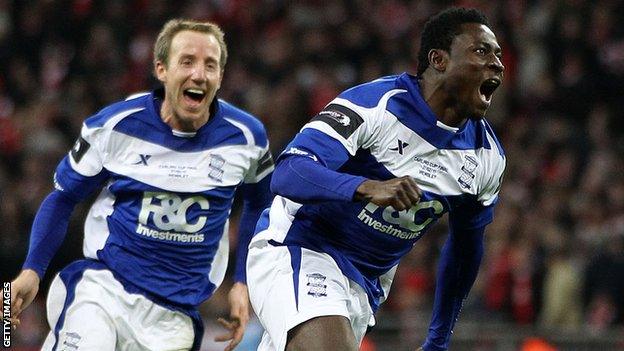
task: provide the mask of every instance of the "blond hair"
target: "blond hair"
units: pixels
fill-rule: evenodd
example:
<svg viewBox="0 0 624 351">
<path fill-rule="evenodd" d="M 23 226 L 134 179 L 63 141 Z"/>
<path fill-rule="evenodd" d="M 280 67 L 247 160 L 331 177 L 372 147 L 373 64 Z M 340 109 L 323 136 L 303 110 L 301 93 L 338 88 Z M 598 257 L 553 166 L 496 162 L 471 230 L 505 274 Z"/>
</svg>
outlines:
<svg viewBox="0 0 624 351">
<path fill-rule="evenodd" d="M 228 54 L 223 32 L 219 26 L 210 22 L 199 22 L 191 20 L 181 19 L 172 19 L 165 24 L 159 34 L 155 43 L 153 55 L 154 55 L 154 65 L 159 61 L 166 65 L 167 65 L 172 41 L 175 35 L 180 32 L 186 30 L 209 34 L 212 34 L 216 39 L 220 47 L 220 58 L 219 65 L 221 70 L 224 70 Z"/>
</svg>

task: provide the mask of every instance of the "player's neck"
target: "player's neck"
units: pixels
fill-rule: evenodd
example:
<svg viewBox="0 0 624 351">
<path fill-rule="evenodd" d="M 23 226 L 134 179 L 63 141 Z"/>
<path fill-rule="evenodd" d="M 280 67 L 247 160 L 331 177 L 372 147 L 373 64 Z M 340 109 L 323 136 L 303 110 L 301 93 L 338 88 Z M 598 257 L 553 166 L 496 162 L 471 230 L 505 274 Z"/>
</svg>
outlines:
<svg viewBox="0 0 624 351">
<path fill-rule="evenodd" d="M 422 97 L 433 112 L 438 120 L 447 126 L 456 127 L 460 127 L 468 120 L 459 113 L 458 102 L 449 95 L 442 81 L 433 76 L 427 70 L 418 81 Z"/>
<path fill-rule="evenodd" d="M 172 130 L 188 133 L 196 132 L 198 130 L 205 124 L 207 123 L 210 117 L 210 112 L 206 117 L 199 120 L 185 120 L 176 114 L 171 105 L 167 99 L 165 99 L 162 104 L 160 110 L 161 119 L 168 125 L 170 126 Z"/>
</svg>

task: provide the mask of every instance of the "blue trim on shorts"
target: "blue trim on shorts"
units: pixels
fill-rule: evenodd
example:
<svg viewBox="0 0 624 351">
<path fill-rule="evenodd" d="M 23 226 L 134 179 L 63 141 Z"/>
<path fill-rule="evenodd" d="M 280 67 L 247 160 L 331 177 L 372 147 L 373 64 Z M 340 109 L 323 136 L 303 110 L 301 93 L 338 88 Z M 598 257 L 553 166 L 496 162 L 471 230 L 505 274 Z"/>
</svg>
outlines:
<svg viewBox="0 0 624 351">
<path fill-rule="evenodd" d="M 204 332 L 204 325 L 200 314 L 196 307 L 188 306 L 180 306 L 169 303 L 160 298 L 148 294 L 128 281 L 120 277 L 109 269 L 103 262 L 91 259 L 84 259 L 73 262 L 58 273 L 67 290 L 67 294 L 63 308 L 56 325 L 54 329 L 55 343 L 52 350 L 56 350 L 57 345 L 59 338 L 59 333 L 63 326 L 66 311 L 75 298 L 75 287 L 82 278 L 84 273 L 87 269 L 96 270 L 107 270 L 111 272 L 116 280 L 120 282 L 126 292 L 130 294 L 136 293 L 141 295 L 156 304 L 167 309 L 180 312 L 185 314 L 191 318 L 195 335 L 193 343 L 190 351 L 196 351 L 200 350 Z"/>
<path fill-rule="evenodd" d="M 93 260 L 86 259 L 73 262 L 59 273 L 59 276 L 65 286 L 67 294 L 65 300 L 63 308 L 55 327 L 54 328 L 55 342 L 51 350 L 56 350 L 59 339 L 59 334 L 64 324 L 65 315 L 68 308 L 75 298 L 75 289 L 78 283 L 82 278 L 84 273 L 87 269 L 100 270 L 106 269 L 106 267 L 103 263 Z"/>
<path fill-rule="evenodd" d="M 294 246 L 287 246 L 291 256 L 291 266 L 293 270 L 293 283 L 297 312 L 298 310 L 298 303 L 299 281 L 299 277 L 301 265 L 301 260 L 302 252 L 300 247 Z"/>
<path fill-rule="evenodd" d="M 193 344 L 190 351 L 199 351 L 201 346 L 202 341 L 204 332 L 204 326 L 203 321 L 197 309 L 191 313 L 186 312 L 182 311 L 188 315 L 192 319 L 194 332 L 194 339 Z"/>
</svg>

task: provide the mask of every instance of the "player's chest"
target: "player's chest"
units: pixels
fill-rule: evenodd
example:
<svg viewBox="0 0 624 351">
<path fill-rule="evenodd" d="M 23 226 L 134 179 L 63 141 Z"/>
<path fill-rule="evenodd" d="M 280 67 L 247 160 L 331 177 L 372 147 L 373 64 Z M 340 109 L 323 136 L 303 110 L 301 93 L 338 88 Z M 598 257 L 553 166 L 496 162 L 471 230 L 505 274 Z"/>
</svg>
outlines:
<svg viewBox="0 0 624 351">
<path fill-rule="evenodd" d="M 252 156 L 251 151 L 243 145 L 228 145 L 216 147 L 206 150 L 182 152 L 134 138 L 125 138 L 122 143 L 113 141 L 104 156 L 103 164 L 109 171 L 164 189 L 190 192 L 225 186 L 233 186 L 241 183 L 251 163 Z"/>
<path fill-rule="evenodd" d="M 389 133 L 379 140 L 371 149 L 374 157 L 389 171 L 396 176 L 410 176 L 416 179 L 418 184 L 425 190 L 444 195 L 477 194 L 480 176 L 483 169 L 483 162 L 478 150 L 466 149 L 446 149 L 438 148 L 428 142 L 416 133 L 409 131 Z"/>
</svg>

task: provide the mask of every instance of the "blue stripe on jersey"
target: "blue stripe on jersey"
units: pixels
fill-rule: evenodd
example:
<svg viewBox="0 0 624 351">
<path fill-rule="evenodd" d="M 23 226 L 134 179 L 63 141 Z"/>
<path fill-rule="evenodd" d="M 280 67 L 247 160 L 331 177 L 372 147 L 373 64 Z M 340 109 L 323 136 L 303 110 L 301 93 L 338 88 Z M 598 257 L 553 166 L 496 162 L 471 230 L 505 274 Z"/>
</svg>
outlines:
<svg viewBox="0 0 624 351">
<path fill-rule="evenodd" d="M 159 109 L 160 103 L 158 91 L 129 100 L 118 102 L 103 109 L 94 116 L 87 119 L 84 123 L 90 128 L 101 127 L 114 116 L 122 112 L 141 107 L 146 109 L 136 112 L 120 121 L 114 128 L 116 131 L 178 151 L 185 152 L 201 151 L 218 146 L 235 145 L 247 145 L 247 140 L 240 129 L 222 118 L 227 117 L 240 122 L 248 128 L 254 137 L 255 145 L 265 148 L 268 144 L 266 132 L 261 122 L 253 116 L 222 100 L 217 100 L 216 108 L 212 110 L 213 114 L 205 125 L 200 128 L 194 137 L 188 138 L 174 136 L 171 132 L 171 128 L 159 118 L 160 114 Z M 165 133 L 154 133 L 153 127 Z"/>
<path fill-rule="evenodd" d="M 483 118 L 482 122 L 486 129 L 486 131 L 495 142 L 499 151 L 499 155 L 503 156 L 505 155 L 504 150 L 493 130 L 489 123 L 484 119 Z"/>
<path fill-rule="evenodd" d="M 417 77 L 405 73 L 397 78 L 397 86 L 408 91 L 406 93 L 394 95 L 388 102 L 387 110 L 393 113 L 399 120 L 402 123 L 439 149 L 448 149 L 471 150 L 482 148 L 490 149 L 493 147 L 489 143 L 486 136 L 487 131 L 485 125 L 479 120 L 468 119 L 466 123 L 456 133 L 437 126 L 438 119 L 423 98 L 420 92 L 420 88 L 417 82 Z M 495 140 L 497 140 L 493 133 L 490 133 Z"/>
<path fill-rule="evenodd" d="M 484 126 L 478 121 L 468 120 L 461 129 L 457 132 L 450 131 L 439 127 L 436 124 L 437 119 L 431 119 L 428 113 L 422 110 L 429 109 L 428 105 L 418 107 L 414 106 L 412 101 L 407 93 L 394 95 L 388 102 L 387 110 L 397 117 L 399 121 L 438 149 L 448 149 L 471 150 L 482 148 L 492 149 L 485 135 L 486 132 Z"/>
<path fill-rule="evenodd" d="M 253 135 L 255 140 L 255 145 L 263 148 L 268 145 L 268 140 L 266 132 L 264 127 L 262 123 L 257 118 L 250 114 L 238 108 L 237 107 L 222 100 L 219 100 L 220 110 L 223 117 L 231 118 L 235 120 L 240 122 L 249 128 Z"/>
<path fill-rule="evenodd" d="M 430 143 L 440 149 L 451 149 L 468 150 L 482 148 L 491 149 L 485 133 L 489 133 L 496 142 L 501 154 L 503 149 L 486 121 L 468 120 L 458 132 L 453 132 L 437 126 L 438 119 L 422 97 L 417 82 L 417 77 L 404 73 L 398 76 L 390 76 L 354 87 L 343 92 L 339 97 L 350 101 L 359 106 L 370 108 L 377 106 L 382 96 L 392 89 L 403 89 L 408 91 L 392 96 L 389 101 L 386 109 L 395 115 L 401 123 L 418 134 Z"/>
<path fill-rule="evenodd" d="M 370 108 L 377 106 L 382 96 L 388 92 L 388 91 L 396 88 L 396 80 L 398 76 L 387 76 L 373 81 L 353 87 L 341 93 L 338 97 L 348 100 L 359 106 Z"/>
<path fill-rule="evenodd" d="M 155 117 L 147 111 L 141 111 L 121 120 L 114 128 L 114 130 L 136 138 L 160 145 L 179 152 L 195 152 L 205 150 L 219 146 L 234 145 L 246 145 L 247 141 L 242 131 L 222 118 L 220 113 L 213 117 L 203 126 L 199 129 L 194 137 L 187 138 L 183 137 L 177 137 L 171 133 L 171 128 L 163 122 L 158 126 L 164 133 L 154 133 L 152 119 Z"/>
<path fill-rule="evenodd" d="M 148 106 L 148 101 L 151 101 L 153 94 L 148 94 L 146 95 L 142 95 L 136 98 L 125 101 L 120 101 L 110 105 L 104 108 L 94 115 L 85 120 L 86 126 L 90 128 L 102 127 L 106 122 L 116 115 L 125 111 L 137 108 L 144 108 Z"/>
</svg>

